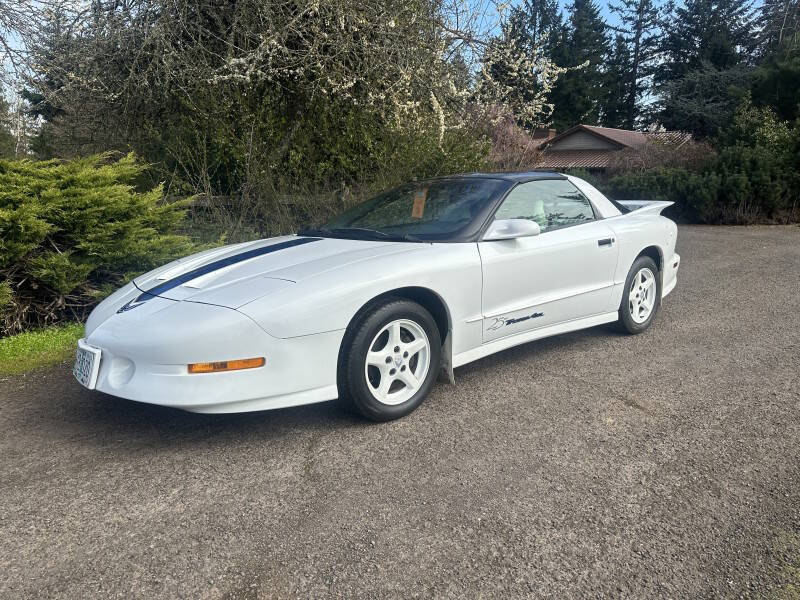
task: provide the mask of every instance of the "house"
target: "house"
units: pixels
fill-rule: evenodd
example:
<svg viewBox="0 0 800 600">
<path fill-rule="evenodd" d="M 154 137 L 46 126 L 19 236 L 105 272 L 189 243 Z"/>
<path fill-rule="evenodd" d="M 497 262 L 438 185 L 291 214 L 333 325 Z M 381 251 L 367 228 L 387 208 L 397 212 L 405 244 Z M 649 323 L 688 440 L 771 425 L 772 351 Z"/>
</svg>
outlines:
<svg viewBox="0 0 800 600">
<path fill-rule="evenodd" d="M 629 149 L 639 149 L 651 141 L 674 142 L 680 145 L 691 138 L 688 134 L 680 132 L 643 132 L 585 125 L 577 125 L 556 136 L 553 129 L 537 131 L 536 140 L 544 138 L 538 147 L 542 151 L 535 167 L 557 170 L 563 170 L 577 168 L 598 171 L 605 170 L 619 152 Z"/>
</svg>

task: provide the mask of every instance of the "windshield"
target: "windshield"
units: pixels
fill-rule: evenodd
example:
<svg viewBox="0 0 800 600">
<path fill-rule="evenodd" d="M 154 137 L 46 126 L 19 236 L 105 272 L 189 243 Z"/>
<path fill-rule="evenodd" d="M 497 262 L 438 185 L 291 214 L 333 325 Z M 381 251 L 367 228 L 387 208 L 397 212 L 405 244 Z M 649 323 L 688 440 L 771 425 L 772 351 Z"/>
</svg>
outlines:
<svg viewBox="0 0 800 600">
<path fill-rule="evenodd" d="M 510 185 L 508 181 L 485 178 L 460 178 L 414 182 L 398 187 L 357 205 L 331 220 L 318 231 L 353 237 L 369 235 L 391 239 L 404 239 L 408 241 L 431 241 L 452 239 L 456 234 L 475 226 L 476 219 L 495 197 Z"/>
</svg>

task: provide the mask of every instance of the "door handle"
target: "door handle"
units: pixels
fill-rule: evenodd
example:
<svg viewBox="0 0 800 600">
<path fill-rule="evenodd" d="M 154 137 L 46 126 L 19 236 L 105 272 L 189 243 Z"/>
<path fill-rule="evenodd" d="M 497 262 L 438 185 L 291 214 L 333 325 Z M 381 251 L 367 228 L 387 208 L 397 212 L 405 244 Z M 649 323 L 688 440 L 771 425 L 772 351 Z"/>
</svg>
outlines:
<svg viewBox="0 0 800 600">
<path fill-rule="evenodd" d="M 598 240 L 598 246 L 612 246 L 614 241 L 614 238 L 605 238 Z"/>
</svg>

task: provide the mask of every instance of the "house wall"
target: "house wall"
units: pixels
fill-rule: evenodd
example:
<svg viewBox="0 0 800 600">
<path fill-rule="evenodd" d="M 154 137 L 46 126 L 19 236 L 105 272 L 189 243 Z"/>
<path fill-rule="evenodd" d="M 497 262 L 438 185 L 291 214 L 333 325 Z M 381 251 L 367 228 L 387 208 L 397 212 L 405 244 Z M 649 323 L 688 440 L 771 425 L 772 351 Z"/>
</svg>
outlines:
<svg viewBox="0 0 800 600">
<path fill-rule="evenodd" d="M 612 143 L 599 137 L 583 131 L 578 131 L 562 139 L 555 142 L 548 147 L 551 150 L 616 150 L 620 147 Z"/>
</svg>

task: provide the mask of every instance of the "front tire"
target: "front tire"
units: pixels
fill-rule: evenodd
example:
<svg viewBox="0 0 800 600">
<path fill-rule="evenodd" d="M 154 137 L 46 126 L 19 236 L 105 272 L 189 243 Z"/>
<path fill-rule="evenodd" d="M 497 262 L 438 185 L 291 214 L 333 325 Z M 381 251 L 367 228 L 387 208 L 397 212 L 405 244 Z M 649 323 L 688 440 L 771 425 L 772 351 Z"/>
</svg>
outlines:
<svg viewBox="0 0 800 600">
<path fill-rule="evenodd" d="M 362 416 L 373 421 L 387 421 L 403 417 L 417 408 L 427 396 L 437 377 L 441 358 L 441 342 L 439 330 L 433 318 L 427 310 L 417 303 L 402 299 L 390 299 L 374 307 L 361 317 L 343 351 L 343 359 L 340 366 L 339 391 Z"/>
<path fill-rule="evenodd" d="M 662 278 L 655 261 L 648 256 L 641 256 L 634 261 L 627 277 L 619 310 L 619 323 L 622 330 L 630 334 L 638 334 L 644 332 L 651 324 L 659 310 L 661 302 L 662 286 Z"/>
</svg>

